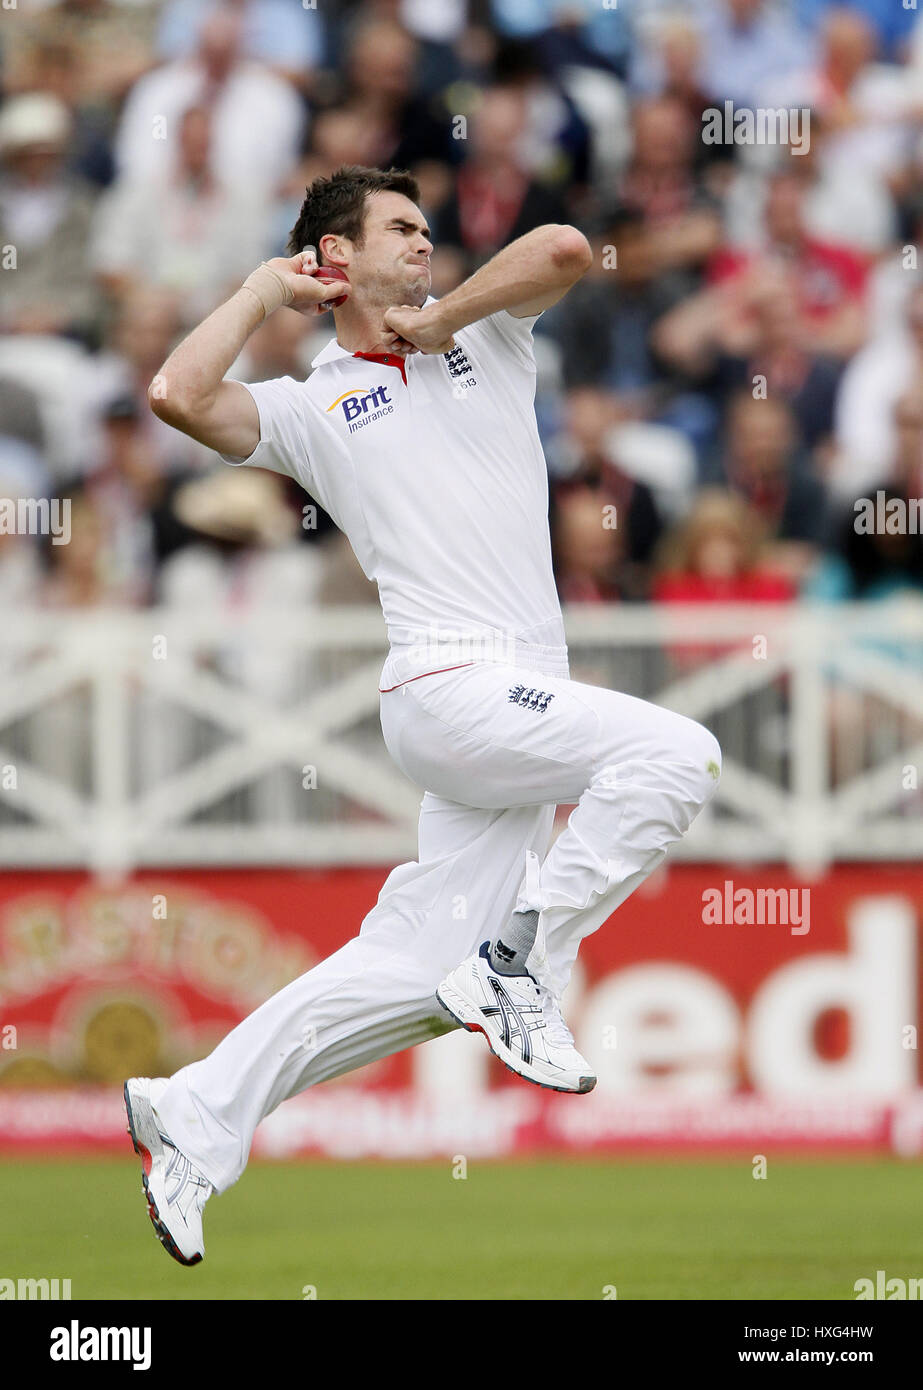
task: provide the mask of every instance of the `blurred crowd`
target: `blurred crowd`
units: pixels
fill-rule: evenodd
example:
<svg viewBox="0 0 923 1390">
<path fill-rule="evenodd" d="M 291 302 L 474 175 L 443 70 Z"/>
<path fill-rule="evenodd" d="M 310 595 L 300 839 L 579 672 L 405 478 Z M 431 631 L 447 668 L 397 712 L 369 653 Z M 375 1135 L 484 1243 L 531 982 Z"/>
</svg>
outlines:
<svg viewBox="0 0 923 1390">
<path fill-rule="evenodd" d="M 0 532 L 0 604 L 18 606 L 365 602 L 374 596 L 332 524 L 292 483 L 258 471 L 234 472 L 151 415 L 146 389 L 174 343 L 265 259 L 282 253 L 308 183 L 346 163 L 409 167 L 420 181 L 422 210 L 435 234 L 433 294 L 443 296 L 510 240 L 547 221 L 577 224 L 595 248 L 591 271 L 536 327 L 537 416 L 549 467 L 553 548 L 561 599 L 570 602 L 863 599 L 923 588 L 923 538 L 910 532 L 865 534 L 855 528 L 855 498 L 923 496 L 923 93 L 923 15 L 895 0 L 697 0 L 357 0 L 47 0 L 0 10 L 0 498 L 58 497 L 71 503 L 71 543 Z M 282 309 L 253 336 L 231 373 L 244 381 L 304 375 L 335 326 Z M 703 115 L 733 107 L 809 112 L 809 139 L 794 143 L 708 143 Z"/>
</svg>

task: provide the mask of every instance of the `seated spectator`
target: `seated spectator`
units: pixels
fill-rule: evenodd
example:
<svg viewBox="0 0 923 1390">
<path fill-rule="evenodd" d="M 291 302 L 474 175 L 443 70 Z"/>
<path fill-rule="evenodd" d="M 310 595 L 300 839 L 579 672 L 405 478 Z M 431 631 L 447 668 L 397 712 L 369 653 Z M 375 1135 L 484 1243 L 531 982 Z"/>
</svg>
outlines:
<svg viewBox="0 0 923 1390">
<path fill-rule="evenodd" d="M 167 0 L 161 11 L 155 46 L 159 57 L 168 61 L 190 58 L 196 50 L 202 26 L 212 13 L 222 8 L 238 13 L 242 27 L 241 52 L 243 57 L 265 66 L 300 89 L 306 89 L 310 84 L 312 70 L 318 67 L 323 57 L 325 34 L 324 6 L 305 6 L 292 0 L 221 0 Z"/>
<path fill-rule="evenodd" d="M 272 253 L 264 203 L 241 190 L 224 186 L 213 170 L 212 120 L 203 107 L 192 107 L 180 117 L 175 162 L 165 173 L 143 183 L 122 179 L 106 194 L 96 212 L 92 258 L 104 288 L 117 297 L 135 285 L 141 268 L 145 285 L 174 292 L 186 329 L 198 323 L 246 278 L 255 265 Z"/>
<path fill-rule="evenodd" d="M 674 604 L 689 603 L 785 603 L 797 597 L 797 586 L 790 576 L 773 565 L 760 517 L 741 497 L 720 489 L 704 489 L 698 496 L 688 517 L 668 534 L 662 546 L 652 596 L 655 601 Z M 689 671 L 719 659 L 738 645 L 731 641 L 675 645 L 669 653 L 676 672 Z M 753 654 L 749 640 L 740 649 Z"/>
<path fill-rule="evenodd" d="M 808 231 L 805 214 L 806 185 L 804 178 L 787 167 L 770 179 L 765 214 L 765 239 L 761 249 L 748 250 L 726 247 L 714 257 L 709 267 L 709 292 L 715 287 L 728 286 L 728 297 L 724 300 L 715 295 L 708 301 L 715 313 L 735 311 L 734 294 L 738 295 L 737 313 L 744 317 L 748 312 L 752 287 L 766 274 L 769 267 L 788 267 L 805 320 L 808 345 L 816 352 L 839 358 L 849 358 L 862 344 L 867 328 L 864 300 L 868 270 L 867 260 L 848 248 L 818 240 Z"/>
<path fill-rule="evenodd" d="M 648 348 L 652 325 L 677 302 L 676 286 L 649 275 L 643 216 L 619 207 L 611 212 L 600 229 L 589 235 L 594 258 L 590 268 L 569 293 L 537 322 L 538 333 L 550 333 L 561 346 L 565 384 L 569 386 L 596 384 L 626 395 L 633 393 L 639 396 L 657 380 L 657 366 Z"/>
<path fill-rule="evenodd" d="M 49 34 L 36 41 L 28 66 L 19 76 L 28 91 L 39 91 L 54 96 L 66 106 L 71 120 L 71 135 L 68 146 L 67 167 L 74 176 L 95 187 L 105 187 L 115 175 L 111 144 L 117 110 L 116 104 L 101 99 L 101 89 L 87 89 L 82 62 L 83 52 L 76 38 L 66 39 Z"/>
<path fill-rule="evenodd" d="M 843 507 L 828 550 L 812 580 L 809 591 L 813 597 L 844 600 L 881 599 L 903 592 L 923 593 L 923 536 L 919 528 L 919 504 L 923 494 L 923 381 L 897 399 L 893 412 L 895 444 L 892 467 L 860 498 Z M 894 501 L 901 505 L 890 510 L 897 522 L 889 522 L 888 503 Z"/>
<path fill-rule="evenodd" d="M 762 380 L 766 393 L 786 401 L 791 407 L 803 445 L 809 450 L 827 442 L 832 433 L 835 401 L 843 364 L 814 350 L 810 325 L 799 301 L 796 284 L 788 268 L 770 264 L 758 273 L 748 275 L 718 290 L 682 302 L 655 325 L 651 339 L 661 359 L 721 405 L 732 392 Z"/>
<path fill-rule="evenodd" d="M 825 162 L 861 182 L 871 178 L 887 182 L 897 174 L 908 156 L 914 124 L 923 112 L 923 96 L 915 92 L 897 64 L 876 62 L 879 41 L 874 25 L 854 4 L 830 6 L 821 22 L 821 50 L 814 66 L 797 65 L 789 74 L 765 86 L 762 100 L 770 106 L 807 106 L 816 112 L 825 129 Z"/>
<path fill-rule="evenodd" d="M 827 501 L 824 486 L 798 463 L 796 426 L 790 406 L 778 398 L 756 399 L 745 389 L 731 398 L 726 418 L 721 463 L 724 483 L 755 510 L 761 521 L 767 538 L 767 561 L 799 584 L 816 558 L 828 524 Z"/>
<path fill-rule="evenodd" d="M 514 40 L 499 44 L 492 70 L 492 81 L 486 84 L 514 90 L 524 98 L 526 113 L 525 131 L 519 141 L 519 151 L 526 171 L 533 180 L 561 196 L 565 194 L 576 204 L 582 204 L 590 171 L 590 133 L 588 124 L 571 92 L 580 86 L 575 80 L 581 70 L 568 63 L 559 74 L 530 41 Z M 599 75 L 608 96 L 612 80 Z M 610 107 L 611 114 L 619 115 L 619 109 Z"/>
<path fill-rule="evenodd" d="M 136 602 L 137 594 L 132 583 L 119 568 L 111 563 L 113 538 L 101 503 L 82 489 L 76 489 L 60 498 L 70 506 L 70 538 L 68 544 L 46 546 L 47 573 L 42 587 L 41 606 L 52 608 L 90 608 L 100 606 L 119 606 Z"/>
<path fill-rule="evenodd" d="M 181 320 L 175 296 L 171 292 L 142 287 L 125 292 L 118 305 L 116 318 L 106 342 L 107 351 L 101 357 L 109 383 L 109 398 L 131 396 L 138 404 L 140 426 L 158 460 L 158 466 L 164 474 L 197 471 L 213 466 L 213 454 L 203 446 L 165 425 L 148 407 L 148 389 L 181 332 Z"/>
<path fill-rule="evenodd" d="M 659 571 L 653 584 L 653 597 L 660 602 L 788 602 L 797 596 L 797 588 L 790 575 L 773 567 L 759 516 L 741 496 L 716 488 L 706 488 L 699 493 L 687 518 L 668 534 L 661 548 Z"/>
<path fill-rule="evenodd" d="M 7 95 L 35 90 L 37 64 L 47 61 L 49 44 L 67 51 L 73 64 L 73 98 L 78 107 L 101 109 L 110 119 L 135 82 L 154 65 L 153 31 L 156 20 L 155 5 L 119 4 L 104 0 L 58 0 L 48 5 L 23 7 L 14 22 L 3 26 L 4 88 Z"/>
<path fill-rule="evenodd" d="M 420 48 L 412 34 L 394 19 L 360 13 L 359 21 L 350 34 L 336 103 L 362 119 L 369 143 L 369 162 L 384 167 L 393 166 L 412 169 L 419 161 L 435 159 L 455 166 L 463 159 L 463 142 L 453 137 L 452 114 L 437 94 L 426 98 L 417 94 L 416 69 Z"/>
<path fill-rule="evenodd" d="M 815 110 L 797 109 L 789 122 L 788 143 L 742 146 L 722 194 L 725 234 L 729 246 L 754 250 L 763 246 L 767 209 L 773 178 L 784 172 L 800 182 L 803 190 L 803 220 L 806 233 L 818 243 L 838 246 L 859 256 L 864 262 L 890 249 L 899 230 L 894 189 L 884 177 L 872 170 L 853 169 L 827 154 L 835 142 L 835 133 Z"/>
<path fill-rule="evenodd" d="M 919 506 L 923 491 L 923 387 L 919 381 L 896 401 L 893 412 L 894 453 L 891 468 L 860 497 L 843 507 L 832 530 L 831 542 L 805 587 L 808 598 L 836 602 L 882 602 L 912 594 L 918 605 L 923 595 L 923 536 L 920 532 Z M 838 669 L 827 683 L 831 737 L 830 760 L 834 786 L 853 777 L 923 738 L 923 722 L 919 709 L 910 707 L 904 698 L 889 699 L 895 668 L 909 667 L 917 676 L 923 663 L 923 645 L 909 636 L 890 636 L 887 627 L 881 635 L 875 630 L 852 639 L 846 646 L 861 667 L 884 659 L 884 682 L 872 682 L 868 690 Z M 914 803 L 903 803 L 909 812 Z"/>
<path fill-rule="evenodd" d="M 510 241 L 545 223 L 567 221 L 565 210 L 557 196 L 530 178 L 522 145 L 527 123 L 527 102 L 522 92 L 512 87 L 488 87 L 468 126 L 467 159 L 457 173 L 454 191 L 437 215 L 435 228 L 437 244 L 459 248 L 471 272 Z"/>
<path fill-rule="evenodd" d="M 173 552 L 161 569 L 158 597 L 165 604 L 186 607 L 217 607 L 227 610 L 271 605 L 278 607 L 280 594 L 293 607 L 313 601 L 324 565 L 316 548 L 299 544 L 299 515 L 289 503 L 282 478 L 258 469 L 226 469 L 184 482 L 173 492 L 171 504 L 175 517 L 187 531 L 191 543 Z M 256 679 L 265 653 L 245 653 L 235 648 L 234 660 L 243 663 Z M 280 652 L 278 666 L 289 669 L 285 652 Z"/>
<path fill-rule="evenodd" d="M 904 321 L 899 330 L 879 340 L 872 340 L 855 356 L 844 374 L 837 400 L 835 418 L 836 453 L 830 477 L 831 489 L 840 500 L 850 500 L 889 472 L 894 463 L 897 440 L 894 425 L 894 409 L 903 393 L 923 385 L 923 285 L 917 284 L 906 301 Z"/>
<path fill-rule="evenodd" d="M 874 29 L 877 40 L 884 56 L 891 61 L 899 60 L 917 21 L 913 5 L 895 5 L 892 0 L 851 0 L 850 9 L 865 16 Z M 794 0 L 794 11 L 800 22 L 813 31 L 823 22 L 830 9 L 839 6 L 840 0 Z"/>
<path fill-rule="evenodd" d="M 619 466 L 610 448 L 612 428 L 618 417 L 618 407 L 608 392 L 587 387 L 571 391 L 566 400 L 564 429 L 551 443 L 548 462 L 554 471 L 552 489 L 552 528 L 560 562 L 565 567 L 560 576 L 562 596 L 572 601 L 600 600 L 606 597 L 636 599 L 645 596 L 648 579 L 647 569 L 663 527 L 652 491 L 645 483 L 635 480 Z M 587 540 L 587 553 L 581 558 L 578 542 L 581 535 Z M 619 531 L 617 544 L 606 532 Z"/>
<path fill-rule="evenodd" d="M 133 396 L 112 400 L 104 411 L 102 451 L 97 463 L 84 480 L 83 495 L 94 507 L 101 520 L 107 580 L 125 601 L 142 604 L 150 601 L 158 548 L 156 542 L 157 516 L 166 488 L 165 476 L 159 465 L 158 455 L 145 429 L 141 407 Z"/>
<path fill-rule="evenodd" d="M 621 74 L 627 66 L 632 38 L 630 20 L 616 3 L 605 9 L 594 0 L 531 0 L 525 5 L 522 0 L 490 0 L 490 21 L 504 37 L 537 41 L 548 58 L 563 62 L 571 60 L 575 38 L 579 35 L 580 47 L 595 56 L 596 60 Z"/>
<path fill-rule="evenodd" d="M 618 189 L 619 204 L 643 218 L 645 269 L 649 277 L 698 272 L 720 243 L 720 224 L 716 206 L 695 168 L 701 133 L 681 99 L 669 95 L 638 102 L 633 113 L 633 153 Z"/>
<path fill-rule="evenodd" d="M 646 94 L 672 98 L 683 106 L 694 129 L 701 133 L 705 115 L 714 105 L 713 98 L 706 94 L 703 87 L 701 26 L 692 15 L 668 11 L 639 33 L 632 77 L 635 87 Z M 700 169 L 708 165 L 731 162 L 735 148 L 716 144 L 710 144 L 699 138 L 694 142 L 693 163 Z"/>
<path fill-rule="evenodd" d="M 773 77 L 787 74 L 801 67 L 814 48 L 812 37 L 782 9 L 766 0 L 720 0 L 707 8 L 702 19 L 702 85 L 709 98 L 717 104 L 730 99 L 738 106 L 751 108 L 759 105 L 762 88 Z"/>
<path fill-rule="evenodd" d="M 923 284 L 923 145 L 921 145 L 919 164 L 914 174 L 915 191 L 904 198 L 897 209 L 900 222 L 898 244 L 892 245 L 889 255 L 880 258 L 869 279 L 869 330 L 867 343 L 900 337 L 904 331 L 909 299 L 916 288 Z"/>
<path fill-rule="evenodd" d="M 183 112 L 194 106 L 204 106 L 211 112 L 214 138 L 213 172 L 224 187 L 242 187 L 254 201 L 276 191 L 298 158 L 305 121 L 303 103 L 290 84 L 263 66 L 241 57 L 242 29 L 240 16 L 234 10 L 213 10 L 200 29 L 198 47 L 194 56 L 165 64 L 141 78 L 132 89 L 123 108 L 115 146 L 117 173 L 126 180 L 148 181 L 167 174 Z"/>
<path fill-rule="evenodd" d="M 627 84 L 617 73 L 621 70 L 606 62 L 587 42 L 587 29 L 578 29 L 564 10 L 556 27 L 537 40 L 532 99 L 536 109 L 534 124 L 538 160 L 534 171 L 543 177 L 553 178 L 558 191 L 565 191 L 581 223 L 596 215 L 627 162 L 631 146 L 630 116 L 631 102 Z M 614 10 L 601 16 L 607 22 L 615 18 Z"/>
<path fill-rule="evenodd" d="M 650 489 L 658 513 L 667 524 L 679 519 L 687 513 L 698 485 L 698 473 L 696 453 L 688 438 L 677 427 L 645 420 L 626 419 L 618 421 L 606 435 L 606 447 L 611 457 L 628 476 Z"/>
<path fill-rule="evenodd" d="M 80 339 L 92 337 L 99 314 L 87 263 L 93 202 L 90 189 L 67 173 L 66 156 L 72 127 L 66 107 L 52 95 L 36 92 L 9 100 L 0 111 L 0 246 L 16 248 L 15 274 L 6 266 L 0 326 L 7 333 L 51 334 L 66 333 Z"/>
<path fill-rule="evenodd" d="M 543 329 L 558 337 L 564 350 L 565 378 L 568 384 L 603 384 L 624 393 L 645 391 L 663 376 L 650 352 L 649 337 L 656 320 L 700 287 L 704 265 L 720 243 L 720 222 L 714 200 L 708 195 L 695 169 L 694 156 L 698 134 L 684 105 L 673 97 L 640 102 L 634 110 L 634 153 L 617 190 L 617 203 L 590 237 L 594 252 L 593 265 L 560 304 L 546 314 Z"/>
<path fill-rule="evenodd" d="M 551 511 L 551 529 L 555 574 L 559 594 L 563 603 L 596 603 L 617 601 L 623 597 L 621 578 L 625 557 L 623 536 L 616 526 L 607 526 L 605 511 L 607 499 L 598 489 L 583 483 L 575 483 L 556 492 Z"/>
</svg>

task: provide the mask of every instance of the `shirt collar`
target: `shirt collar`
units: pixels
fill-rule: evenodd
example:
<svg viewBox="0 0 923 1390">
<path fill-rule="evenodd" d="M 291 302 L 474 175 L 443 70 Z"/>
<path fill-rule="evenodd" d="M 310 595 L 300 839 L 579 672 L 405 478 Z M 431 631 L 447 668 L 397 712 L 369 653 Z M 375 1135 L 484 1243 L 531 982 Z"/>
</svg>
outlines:
<svg viewBox="0 0 923 1390">
<path fill-rule="evenodd" d="M 320 366 L 344 357 L 350 357 L 355 355 L 340 345 L 335 335 L 311 362 L 312 370 Z M 436 301 L 434 296 L 430 295 L 425 301 L 424 307 Z"/>
<path fill-rule="evenodd" d="M 311 365 L 313 369 L 342 357 L 348 357 L 352 355 L 348 350 L 343 349 L 335 337 L 329 341 L 321 352 L 312 360 Z"/>
</svg>

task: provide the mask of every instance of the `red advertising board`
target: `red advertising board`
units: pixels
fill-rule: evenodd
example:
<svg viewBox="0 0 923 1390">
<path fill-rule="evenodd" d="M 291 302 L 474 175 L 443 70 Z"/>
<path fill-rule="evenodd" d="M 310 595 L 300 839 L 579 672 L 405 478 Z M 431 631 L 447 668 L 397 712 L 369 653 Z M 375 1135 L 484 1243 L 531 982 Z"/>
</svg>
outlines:
<svg viewBox="0 0 923 1390">
<path fill-rule="evenodd" d="M 482 1040 L 462 1034 L 441 1038 L 295 1097 L 263 1122 L 254 1152 L 275 1155 L 312 1152 L 341 1156 L 499 1155 L 532 1150 L 594 1151 L 624 1148 L 888 1148 L 909 1155 L 923 1151 L 919 1055 L 923 868 L 877 865 L 838 865 L 813 883 L 780 869 L 676 865 L 662 870 L 583 946 L 564 1012 L 601 1079 L 590 1097 L 555 1096 L 517 1081 L 486 1055 Z M 0 876 L 0 1149 L 108 1148 L 125 1143 L 119 1081 L 130 1074 L 167 1074 L 206 1052 L 243 1014 L 355 933 L 384 880 L 385 870 L 147 872 L 121 884 L 104 884 L 77 873 L 19 873 Z"/>
</svg>

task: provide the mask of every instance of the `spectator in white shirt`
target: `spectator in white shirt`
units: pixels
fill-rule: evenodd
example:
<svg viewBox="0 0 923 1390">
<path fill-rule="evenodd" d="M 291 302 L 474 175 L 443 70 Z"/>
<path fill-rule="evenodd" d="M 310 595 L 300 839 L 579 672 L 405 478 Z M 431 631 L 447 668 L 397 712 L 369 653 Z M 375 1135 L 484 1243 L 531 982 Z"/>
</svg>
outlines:
<svg viewBox="0 0 923 1390">
<path fill-rule="evenodd" d="M 253 266 L 269 254 L 267 204 L 221 182 L 212 169 L 212 119 L 205 107 L 193 106 L 180 117 L 176 163 L 170 170 L 146 183 L 122 179 L 104 197 L 97 211 L 92 258 L 104 286 L 116 296 L 132 286 L 140 273 L 146 285 L 175 291 L 186 327 L 200 321 Z"/>
<path fill-rule="evenodd" d="M 149 180 L 165 173 L 175 156 L 182 115 L 192 104 L 209 108 L 214 125 L 214 175 L 226 186 L 244 187 L 253 200 L 276 190 L 299 156 L 305 120 L 304 103 L 289 83 L 258 63 L 240 59 L 242 26 L 239 14 L 222 10 L 212 13 L 201 28 L 198 51 L 193 58 L 175 61 L 155 70 L 137 82 L 125 104 L 115 146 L 118 173 L 127 180 Z"/>
</svg>

